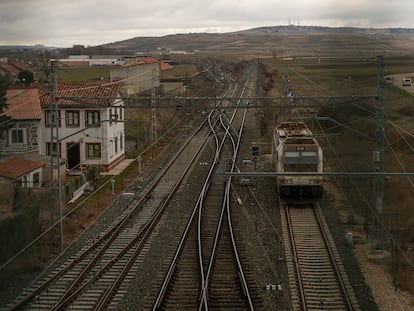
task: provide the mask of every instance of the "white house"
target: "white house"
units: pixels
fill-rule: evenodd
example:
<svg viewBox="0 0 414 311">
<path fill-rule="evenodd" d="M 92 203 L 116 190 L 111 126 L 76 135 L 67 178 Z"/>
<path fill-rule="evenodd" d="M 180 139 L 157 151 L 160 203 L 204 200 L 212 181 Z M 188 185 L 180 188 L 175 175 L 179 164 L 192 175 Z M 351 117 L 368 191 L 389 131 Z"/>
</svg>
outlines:
<svg viewBox="0 0 414 311">
<path fill-rule="evenodd" d="M 114 66 L 123 65 L 124 61 L 121 58 L 123 57 L 109 56 L 100 56 L 78 55 L 71 55 L 67 58 L 63 59 L 59 59 L 59 63 L 66 64 L 64 65 L 75 67 L 81 67 L 102 66 Z"/>
<path fill-rule="evenodd" d="M 59 83 L 57 88 L 58 104 L 58 126 L 59 146 L 51 146 L 50 110 L 51 98 L 50 94 L 41 96 L 41 106 L 43 117 L 40 128 L 40 136 L 39 146 L 40 154 L 50 155 L 52 149 L 59 148 L 61 157 L 66 161 L 68 170 L 80 171 L 90 166 L 99 166 L 101 171 L 108 171 L 125 158 L 124 111 L 124 104 L 119 92 L 119 83 L 94 83 L 82 82 L 80 83 Z"/>
</svg>

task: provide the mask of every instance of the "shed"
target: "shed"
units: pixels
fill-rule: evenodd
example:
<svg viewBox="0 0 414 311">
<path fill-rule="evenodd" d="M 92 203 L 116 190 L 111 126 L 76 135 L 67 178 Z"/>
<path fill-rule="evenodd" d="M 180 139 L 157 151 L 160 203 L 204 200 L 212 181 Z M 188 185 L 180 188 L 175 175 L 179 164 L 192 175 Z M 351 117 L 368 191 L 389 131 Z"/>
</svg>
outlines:
<svg viewBox="0 0 414 311">
<path fill-rule="evenodd" d="M 14 207 L 18 206 L 22 207 L 37 200 L 35 194 L 38 194 L 40 189 L 36 189 L 42 187 L 43 181 L 43 169 L 44 163 L 17 157 L 12 157 L 0 162 L 0 211 L 11 211 Z"/>
<path fill-rule="evenodd" d="M 18 157 L 12 157 L 0 162 L 0 178 L 9 180 L 13 183 L 25 188 L 36 188 L 41 187 L 42 183 L 42 170 L 44 163 L 36 161 L 26 159 Z"/>
</svg>

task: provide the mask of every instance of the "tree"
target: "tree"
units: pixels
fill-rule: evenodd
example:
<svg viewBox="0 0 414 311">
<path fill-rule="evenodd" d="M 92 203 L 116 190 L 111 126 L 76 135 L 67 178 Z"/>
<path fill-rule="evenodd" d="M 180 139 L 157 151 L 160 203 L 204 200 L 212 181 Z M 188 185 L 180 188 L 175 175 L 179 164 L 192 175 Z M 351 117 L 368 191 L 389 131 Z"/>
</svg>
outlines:
<svg viewBox="0 0 414 311">
<path fill-rule="evenodd" d="M 45 51 L 40 57 L 40 68 L 44 75 L 44 79 L 45 81 L 49 81 L 49 77 L 51 72 L 51 68 L 50 63 L 51 56 L 49 51 Z"/>
<path fill-rule="evenodd" d="M 8 88 L 9 85 L 4 78 L 0 76 L 0 131 L 4 131 L 3 130 L 8 128 L 9 126 L 9 121 L 11 118 L 6 115 L 2 115 L 3 113 L 7 108 L 7 103 L 6 92 Z"/>
<path fill-rule="evenodd" d="M 18 74 L 18 79 L 25 85 L 29 85 L 34 82 L 34 74 L 31 72 L 27 70 L 23 70 L 25 71 L 20 71 Z"/>
<path fill-rule="evenodd" d="M 134 141 L 136 149 L 140 149 L 144 147 L 148 142 L 149 136 L 148 138 L 149 133 L 150 121 L 150 114 L 147 110 L 146 112 L 140 111 L 136 111 L 134 112 L 130 112 L 125 115 L 127 121 L 125 125 L 125 139 L 128 141 Z"/>
</svg>

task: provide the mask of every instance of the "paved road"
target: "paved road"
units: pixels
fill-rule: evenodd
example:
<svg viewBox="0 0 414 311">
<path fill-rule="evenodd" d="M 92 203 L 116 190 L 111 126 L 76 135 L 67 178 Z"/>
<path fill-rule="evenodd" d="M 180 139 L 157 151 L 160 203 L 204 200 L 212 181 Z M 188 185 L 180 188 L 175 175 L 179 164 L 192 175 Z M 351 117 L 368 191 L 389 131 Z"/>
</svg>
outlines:
<svg viewBox="0 0 414 311">
<path fill-rule="evenodd" d="M 413 94 L 414 94 L 414 73 L 400 73 L 402 74 L 397 74 L 389 75 L 385 76 L 386 81 L 390 81 L 396 86 Z M 402 79 L 404 78 L 411 78 L 412 82 L 413 82 L 411 86 L 403 86 L 402 83 Z"/>
</svg>

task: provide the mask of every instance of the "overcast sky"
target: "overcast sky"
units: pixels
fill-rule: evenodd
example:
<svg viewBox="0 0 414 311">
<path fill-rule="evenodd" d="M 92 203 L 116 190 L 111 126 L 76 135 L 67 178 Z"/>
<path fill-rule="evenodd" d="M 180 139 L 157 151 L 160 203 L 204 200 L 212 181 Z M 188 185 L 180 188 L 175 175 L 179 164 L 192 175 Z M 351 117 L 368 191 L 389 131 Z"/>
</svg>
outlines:
<svg viewBox="0 0 414 311">
<path fill-rule="evenodd" d="M 286 25 L 290 23 L 303 25 L 371 27 L 377 28 L 386 27 L 397 27 L 414 28 L 414 0 L 248 0 L 101 0 L 0 0 L 0 45 L 27 45 L 40 44 L 59 47 L 70 47 L 74 44 L 95 45 L 123 40 L 139 36 L 161 36 L 170 34 L 194 32 L 228 32 L 264 26 Z"/>
</svg>

